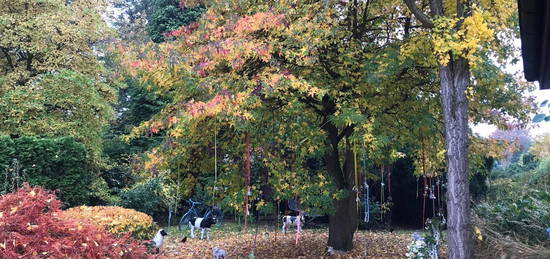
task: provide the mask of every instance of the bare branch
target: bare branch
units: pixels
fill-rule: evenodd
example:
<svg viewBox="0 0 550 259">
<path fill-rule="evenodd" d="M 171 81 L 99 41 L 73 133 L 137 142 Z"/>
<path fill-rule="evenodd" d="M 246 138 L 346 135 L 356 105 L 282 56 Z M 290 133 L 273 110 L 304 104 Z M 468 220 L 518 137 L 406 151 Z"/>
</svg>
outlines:
<svg viewBox="0 0 550 259">
<path fill-rule="evenodd" d="M 415 3 L 414 0 L 403 0 L 409 9 L 420 22 L 421 22 L 423 26 L 429 28 L 433 28 L 434 26 L 433 22 L 428 15 L 427 15 L 421 10 L 418 7 Z"/>
</svg>

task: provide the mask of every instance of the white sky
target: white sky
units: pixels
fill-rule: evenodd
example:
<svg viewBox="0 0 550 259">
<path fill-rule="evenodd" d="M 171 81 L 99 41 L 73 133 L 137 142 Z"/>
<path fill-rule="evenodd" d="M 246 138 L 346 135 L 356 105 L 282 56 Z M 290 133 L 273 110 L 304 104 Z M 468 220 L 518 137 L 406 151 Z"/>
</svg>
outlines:
<svg viewBox="0 0 550 259">
<path fill-rule="evenodd" d="M 550 122 L 541 122 L 539 123 L 531 123 L 528 127 L 531 138 L 532 137 L 538 136 L 542 134 L 550 131 Z M 477 125 L 471 125 L 472 130 L 483 137 L 488 137 L 491 133 L 497 129 L 496 126 L 488 124 L 482 123 Z M 545 90 L 538 90 L 530 93 L 536 97 L 537 104 L 545 100 L 550 100 L 550 89 Z M 545 108 L 544 110 L 548 115 L 549 108 Z M 534 117 L 534 113 L 533 115 L 530 117 Z"/>
</svg>

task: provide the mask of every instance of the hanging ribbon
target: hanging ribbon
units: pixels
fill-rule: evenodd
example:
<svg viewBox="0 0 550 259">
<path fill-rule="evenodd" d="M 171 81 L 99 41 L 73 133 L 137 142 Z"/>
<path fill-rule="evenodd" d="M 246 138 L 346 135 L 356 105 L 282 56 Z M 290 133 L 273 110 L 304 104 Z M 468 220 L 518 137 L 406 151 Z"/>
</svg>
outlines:
<svg viewBox="0 0 550 259">
<path fill-rule="evenodd" d="M 425 224 L 426 216 L 425 218 L 426 207 L 426 203 L 427 193 L 428 189 L 426 176 L 424 176 L 423 179 L 424 188 L 423 195 L 423 199 L 422 216 L 422 225 L 423 229 L 425 228 Z"/>
<path fill-rule="evenodd" d="M 381 207 L 380 212 L 381 220 L 383 220 L 384 216 L 383 218 L 384 211 L 382 207 L 383 207 L 384 201 L 384 185 L 385 187 L 384 179 L 385 167 L 383 164 L 381 167 L 381 184 L 380 182 L 381 188 L 380 192 L 381 191 L 380 205 Z"/>
<path fill-rule="evenodd" d="M 360 189 L 359 186 L 358 182 L 359 183 L 357 171 L 357 157 L 355 147 L 353 151 L 354 159 L 354 177 L 355 183 L 354 188 L 356 192 L 356 207 L 358 212 L 358 210 L 360 201 L 359 197 L 359 193 Z"/>
<path fill-rule="evenodd" d="M 370 221 L 370 213 L 369 192 L 369 186 L 367 182 L 366 160 L 366 153 L 363 145 L 363 151 L 362 149 L 363 155 L 363 161 L 364 187 L 364 222 L 367 223 Z M 365 238 L 365 248 L 364 257 L 368 256 L 368 240 L 369 239 Z"/>
<path fill-rule="evenodd" d="M 364 149 L 363 150 L 363 164 L 364 184 L 364 190 L 365 188 L 364 195 L 364 202 L 365 200 L 364 209 L 364 222 L 367 223 L 370 221 L 370 213 L 369 194 L 369 186 L 367 182 L 366 160 L 366 153 Z"/>
<path fill-rule="evenodd" d="M 249 197 L 251 193 L 250 188 L 250 155 L 251 157 L 250 150 L 250 135 L 247 131 L 246 136 L 246 189 L 247 191 L 245 197 L 245 224 L 244 229 L 246 233 L 247 231 L 247 218 L 249 214 Z"/>
<path fill-rule="evenodd" d="M 215 173 L 214 191 L 214 199 L 215 197 L 215 193 L 217 189 L 217 180 L 218 176 L 217 171 L 217 130 L 215 133 L 214 157 Z"/>
</svg>

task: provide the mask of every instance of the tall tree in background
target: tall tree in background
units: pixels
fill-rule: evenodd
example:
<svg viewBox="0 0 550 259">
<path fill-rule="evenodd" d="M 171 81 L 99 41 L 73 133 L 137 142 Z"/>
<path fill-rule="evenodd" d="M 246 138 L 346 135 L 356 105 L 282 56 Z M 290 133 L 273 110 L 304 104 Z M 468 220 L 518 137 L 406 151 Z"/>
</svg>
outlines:
<svg viewBox="0 0 550 259">
<path fill-rule="evenodd" d="M 116 11 L 114 17 L 112 16 L 113 24 L 119 33 L 119 37 L 126 41 L 145 42 L 149 41 L 150 38 L 147 32 L 147 24 L 152 12 L 152 1 L 148 0 L 122 0 L 114 2 L 113 6 Z"/>
<path fill-rule="evenodd" d="M 109 167 L 104 169 L 102 175 L 109 185 L 114 190 L 130 187 L 133 183 L 148 180 L 138 176 L 136 164 L 141 160 L 145 152 L 160 143 L 165 136 L 162 132 L 148 135 L 133 139 L 128 142 L 123 140 L 124 136 L 130 132 L 132 128 L 147 120 L 151 119 L 151 116 L 158 113 L 164 108 L 170 97 L 160 96 L 152 90 L 154 86 L 153 82 L 143 82 L 118 73 L 118 65 L 110 53 L 104 57 L 108 67 L 113 70 L 124 87 L 119 90 L 118 102 L 115 107 L 116 119 L 111 122 L 111 126 L 105 136 L 105 146 L 104 155 L 109 161 Z M 199 8 L 184 9 L 180 7 L 178 1 L 123 0 L 115 2 L 114 6 L 117 10 L 116 15 L 112 20 L 120 40 L 126 43 L 137 44 L 145 44 L 154 39 L 158 41 L 164 41 L 166 31 L 195 21 L 203 11 Z"/>
<path fill-rule="evenodd" d="M 510 43 L 513 38 L 517 38 L 517 26 L 516 1 L 508 0 L 497 1 L 475 0 L 433 0 L 425 1 L 403 0 L 418 22 L 424 29 L 418 32 L 417 37 L 429 37 L 430 50 L 434 52 L 439 65 L 439 79 L 441 87 L 441 98 L 445 128 L 445 135 L 447 154 L 447 167 L 448 183 L 447 187 L 448 235 L 449 258 L 473 258 L 473 250 L 470 201 L 468 182 L 468 161 L 469 101 L 473 100 L 477 91 L 485 91 L 472 85 L 472 77 L 476 80 L 485 72 L 474 73 L 481 63 L 487 63 L 488 55 L 494 55 L 500 61 L 505 61 L 510 57 L 513 50 Z"/>
<path fill-rule="evenodd" d="M 30 135 L 51 137 L 72 136 L 87 147 L 94 162 L 99 163 L 102 146 L 102 134 L 108 122 L 113 116 L 111 104 L 116 101 L 116 91 L 106 79 L 106 71 L 96 55 L 98 44 L 112 33 L 100 15 L 106 4 L 102 1 L 77 0 L 67 4 L 62 0 L 40 1 L 17 0 L 13 1 L 1 0 L 0 8 L 0 134 Z"/>
<path fill-rule="evenodd" d="M 153 41 L 158 43 L 164 41 L 166 32 L 178 29 L 183 25 L 187 25 L 197 20 L 197 18 L 201 16 L 205 9 L 199 6 L 191 8 L 180 7 L 180 1 L 176 0 L 153 0 L 151 3 L 151 13 L 149 16 L 147 28 L 150 36 Z"/>
</svg>

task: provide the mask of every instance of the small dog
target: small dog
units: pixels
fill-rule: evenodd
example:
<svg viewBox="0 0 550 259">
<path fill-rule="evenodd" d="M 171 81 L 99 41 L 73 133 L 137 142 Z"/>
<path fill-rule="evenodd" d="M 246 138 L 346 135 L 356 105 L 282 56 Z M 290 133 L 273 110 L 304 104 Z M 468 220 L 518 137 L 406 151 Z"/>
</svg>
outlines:
<svg viewBox="0 0 550 259">
<path fill-rule="evenodd" d="M 200 239 L 204 239 L 204 234 L 206 231 L 206 236 L 208 241 L 210 238 L 209 232 L 212 225 L 216 224 L 216 218 L 214 217 L 209 217 L 205 218 L 199 217 L 194 217 L 189 221 L 189 225 L 191 230 L 191 238 L 195 238 L 194 230 L 196 228 L 201 230 L 201 235 Z"/>
<path fill-rule="evenodd" d="M 305 220 L 304 216 L 300 214 L 299 216 L 283 216 L 282 219 L 283 224 L 282 229 L 283 233 L 287 233 L 285 232 L 287 231 L 289 226 L 296 226 L 297 228 L 297 232 L 301 232 L 303 224 L 305 221 Z"/>
<path fill-rule="evenodd" d="M 151 249 L 154 249 L 156 253 L 160 253 L 160 249 L 164 243 L 164 237 L 168 235 L 168 234 L 164 229 L 160 229 L 156 234 L 154 238 L 146 243 L 146 246 Z"/>
<path fill-rule="evenodd" d="M 214 259 L 226 259 L 228 258 L 227 253 L 225 250 L 215 247 L 211 250 L 213 250 L 213 253 Z"/>
</svg>

